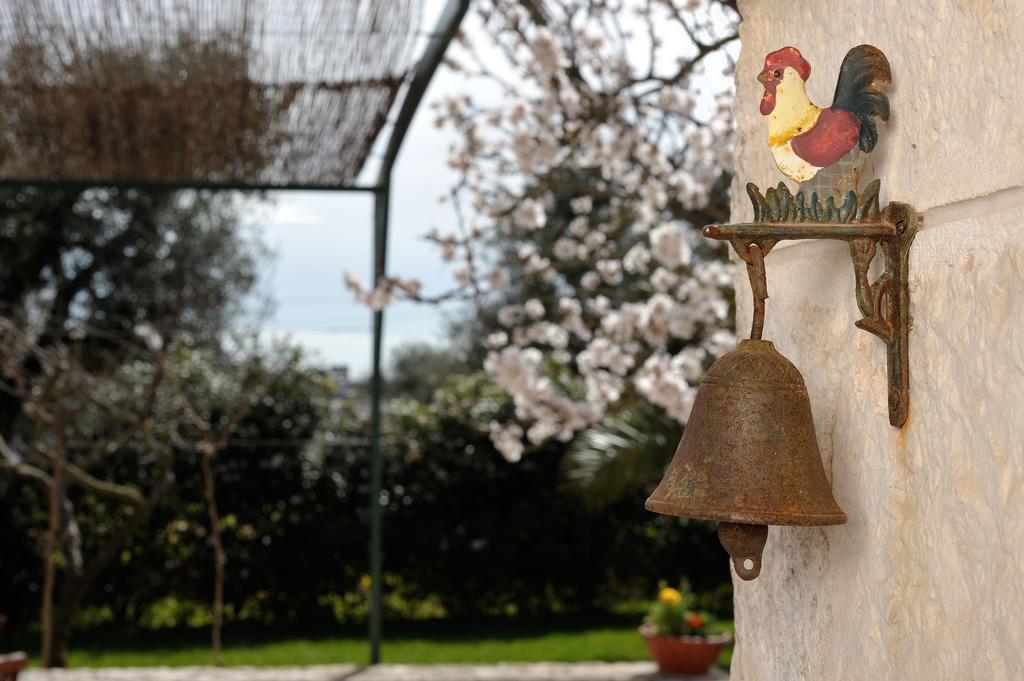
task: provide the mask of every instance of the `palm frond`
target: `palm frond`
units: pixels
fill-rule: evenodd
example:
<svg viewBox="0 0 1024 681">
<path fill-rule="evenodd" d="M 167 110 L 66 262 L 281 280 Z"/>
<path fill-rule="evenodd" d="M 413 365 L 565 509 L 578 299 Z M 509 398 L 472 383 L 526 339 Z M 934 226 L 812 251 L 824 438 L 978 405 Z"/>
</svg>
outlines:
<svg viewBox="0 0 1024 681">
<path fill-rule="evenodd" d="M 682 426 L 655 406 L 644 406 L 627 410 L 588 429 L 577 437 L 562 463 L 562 471 L 566 488 L 579 496 L 587 508 L 593 511 L 599 510 L 659 479 L 674 452 L 682 433 Z"/>
</svg>

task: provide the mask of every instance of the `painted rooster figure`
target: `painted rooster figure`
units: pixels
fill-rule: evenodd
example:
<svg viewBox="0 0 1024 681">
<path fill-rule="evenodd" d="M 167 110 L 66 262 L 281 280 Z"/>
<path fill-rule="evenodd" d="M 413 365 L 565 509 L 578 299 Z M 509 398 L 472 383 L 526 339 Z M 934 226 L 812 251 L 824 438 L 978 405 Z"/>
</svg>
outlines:
<svg viewBox="0 0 1024 681">
<path fill-rule="evenodd" d="M 878 140 L 875 116 L 887 121 L 890 113 L 888 97 L 878 89 L 892 83 L 889 63 L 881 51 L 871 45 L 860 45 L 849 50 L 842 64 L 832 105 L 824 110 L 815 106 L 805 93 L 805 82 L 811 73 L 810 65 L 796 48 L 785 47 L 767 55 L 763 71 L 757 76 L 765 90 L 760 105 L 760 112 L 769 118 L 769 143 L 775 162 L 784 175 L 798 182 L 809 181 L 820 170 L 834 164 L 857 145 L 865 152 L 871 151 Z"/>
</svg>

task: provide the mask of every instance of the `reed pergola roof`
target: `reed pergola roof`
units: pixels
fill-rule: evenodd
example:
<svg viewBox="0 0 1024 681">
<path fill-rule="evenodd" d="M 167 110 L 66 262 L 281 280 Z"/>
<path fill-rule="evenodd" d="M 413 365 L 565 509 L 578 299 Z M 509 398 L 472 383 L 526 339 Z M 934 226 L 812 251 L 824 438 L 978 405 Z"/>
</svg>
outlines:
<svg viewBox="0 0 1024 681">
<path fill-rule="evenodd" d="M 0 183 L 151 184 L 275 188 L 343 188 L 354 184 L 416 58 L 421 0 L 0 0 Z"/>
</svg>

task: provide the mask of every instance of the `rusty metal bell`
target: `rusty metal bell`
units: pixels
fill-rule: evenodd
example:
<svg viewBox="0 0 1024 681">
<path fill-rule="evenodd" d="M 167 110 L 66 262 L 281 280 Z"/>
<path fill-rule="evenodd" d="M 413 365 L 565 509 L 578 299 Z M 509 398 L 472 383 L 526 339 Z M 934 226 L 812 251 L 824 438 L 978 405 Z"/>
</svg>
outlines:
<svg viewBox="0 0 1024 681">
<path fill-rule="evenodd" d="M 737 349 L 723 356 L 709 369 L 698 391 L 683 438 L 662 480 L 644 506 L 649 510 L 666 515 L 719 521 L 719 538 L 731 557 L 737 574 L 747 581 L 758 576 L 768 525 L 830 525 L 846 523 L 846 516 L 835 501 L 821 461 L 806 387 L 799 370 L 776 350 L 769 340 L 743 340 Z"/>
</svg>

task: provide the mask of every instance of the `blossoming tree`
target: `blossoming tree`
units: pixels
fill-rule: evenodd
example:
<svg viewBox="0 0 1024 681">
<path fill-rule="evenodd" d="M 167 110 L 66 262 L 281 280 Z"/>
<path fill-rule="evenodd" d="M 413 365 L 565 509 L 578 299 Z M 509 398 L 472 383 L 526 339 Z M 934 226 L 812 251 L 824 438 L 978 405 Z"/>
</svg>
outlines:
<svg viewBox="0 0 1024 681">
<path fill-rule="evenodd" d="M 515 421 L 486 424 L 498 449 L 511 461 L 551 437 L 566 441 L 631 400 L 643 399 L 685 424 L 699 378 L 708 364 L 733 346 L 730 320 L 731 278 L 724 252 L 699 238 L 699 226 L 726 217 L 732 140 L 730 75 L 738 15 L 731 3 L 708 0 L 486 0 L 477 5 L 478 41 L 463 36 L 448 65 L 466 77 L 467 94 L 446 99 L 437 108 L 437 123 L 459 133 L 448 162 L 461 176 L 451 195 L 458 219 L 457 230 L 431 232 L 428 237 L 446 260 L 456 262 L 454 289 L 429 297 L 420 282 L 392 276 L 370 291 L 350 275 L 346 283 L 356 298 L 377 309 L 400 297 L 431 303 L 459 297 L 473 302 L 488 351 L 484 369 L 514 400 Z"/>
</svg>

